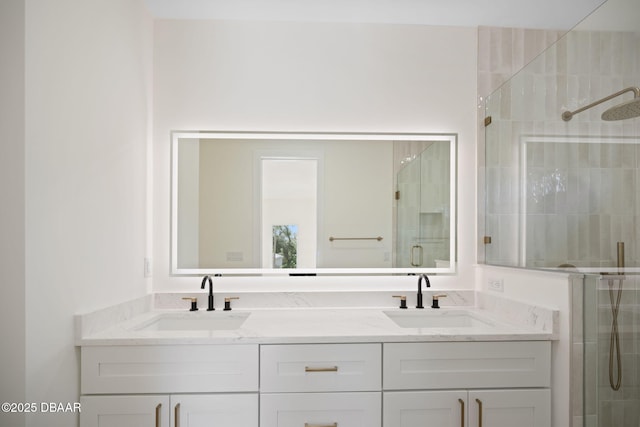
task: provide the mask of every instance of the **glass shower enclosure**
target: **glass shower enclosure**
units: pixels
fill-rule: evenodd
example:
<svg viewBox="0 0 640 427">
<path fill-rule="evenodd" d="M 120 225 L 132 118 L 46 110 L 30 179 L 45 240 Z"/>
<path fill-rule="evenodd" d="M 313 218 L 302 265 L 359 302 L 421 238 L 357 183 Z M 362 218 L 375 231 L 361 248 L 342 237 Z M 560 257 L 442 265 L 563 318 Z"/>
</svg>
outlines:
<svg viewBox="0 0 640 427">
<path fill-rule="evenodd" d="M 640 1 L 609 0 L 588 18 L 557 41 L 486 99 L 485 106 L 485 157 L 481 171 L 484 175 L 482 251 L 485 264 L 541 269 L 557 269 L 573 272 L 573 327 L 572 426 L 640 427 L 640 294 L 639 290 L 640 174 L 640 109 L 625 119 L 611 121 L 603 112 L 622 103 L 639 105 L 640 61 Z"/>
<path fill-rule="evenodd" d="M 450 190 L 450 141 L 433 141 L 420 148 L 420 152 L 406 156 L 401 161 L 401 169 L 396 173 L 397 229 L 396 254 L 396 267 L 449 267 L 450 261 Z"/>
</svg>

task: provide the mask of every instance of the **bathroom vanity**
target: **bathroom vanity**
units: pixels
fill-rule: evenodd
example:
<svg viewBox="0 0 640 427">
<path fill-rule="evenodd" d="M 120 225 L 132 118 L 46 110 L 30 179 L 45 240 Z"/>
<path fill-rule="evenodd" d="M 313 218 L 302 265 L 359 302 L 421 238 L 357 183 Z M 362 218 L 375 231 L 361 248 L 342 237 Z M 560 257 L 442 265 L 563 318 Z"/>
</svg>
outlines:
<svg viewBox="0 0 640 427">
<path fill-rule="evenodd" d="M 435 310 L 360 308 L 293 308 L 198 312 L 153 309 L 77 339 L 81 350 L 81 427 L 140 426 L 328 427 L 370 426 L 387 427 L 506 426 L 545 427 L 550 425 L 550 380 L 551 342 L 555 338 L 552 325 L 519 325 L 484 310 L 465 307 Z M 538 311 L 530 315 L 538 321 L 545 316 Z M 553 319 L 554 312 L 549 311 L 547 319 Z"/>
</svg>

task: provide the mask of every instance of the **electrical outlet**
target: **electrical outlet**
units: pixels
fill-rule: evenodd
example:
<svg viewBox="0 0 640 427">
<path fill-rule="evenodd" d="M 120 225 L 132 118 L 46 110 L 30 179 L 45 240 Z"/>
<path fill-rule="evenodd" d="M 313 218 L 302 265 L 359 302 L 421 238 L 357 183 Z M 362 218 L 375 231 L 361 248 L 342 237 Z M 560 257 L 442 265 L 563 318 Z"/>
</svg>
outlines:
<svg viewBox="0 0 640 427">
<path fill-rule="evenodd" d="M 152 270 L 151 259 L 149 258 L 144 258 L 144 277 L 147 278 L 151 277 L 152 275 Z"/>
<path fill-rule="evenodd" d="M 226 252 L 226 261 L 229 262 L 242 262 L 243 260 L 243 252 L 241 251 L 230 251 Z"/>
<path fill-rule="evenodd" d="M 487 278 L 488 289 L 497 292 L 504 292 L 504 286 L 503 279 L 489 278 L 488 280 Z"/>
</svg>

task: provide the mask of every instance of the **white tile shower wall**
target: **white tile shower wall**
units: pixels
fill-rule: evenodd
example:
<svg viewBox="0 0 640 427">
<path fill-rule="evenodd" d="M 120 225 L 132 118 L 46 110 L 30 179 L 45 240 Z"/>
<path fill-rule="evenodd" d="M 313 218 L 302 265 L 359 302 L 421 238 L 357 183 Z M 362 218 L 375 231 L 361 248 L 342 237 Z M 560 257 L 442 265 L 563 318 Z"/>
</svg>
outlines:
<svg viewBox="0 0 640 427">
<path fill-rule="evenodd" d="M 572 31 L 537 58 L 522 72 L 506 83 L 486 103 L 494 122 L 488 127 L 485 164 L 481 166 L 480 173 L 486 168 L 486 195 L 483 187 L 479 188 L 479 200 L 486 200 L 485 213 L 486 233 L 491 235 L 495 244 L 487 247 L 485 255 L 488 262 L 515 265 L 525 257 L 513 238 L 521 233 L 518 212 L 521 192 L 520 161 L 521 135 L 571 136 L 584 135 L 603 137 L 636 137 L 640 132 L 640 124 L 638 120 L 613 123 L 602 122 L 598 116 L 604 109 L 598 108 L 577 115 L 567 124 L 560 119 L 561 111 L 572 110 L 628 86 L 637 86 L 640 73 L 640 35 L 636 33 L 613 33 Z M 611 266 L 611 243 L 624 236 L 637 235 L 638 227 L 629 217 L 611 216 L 611 207 L 618 203 L 638 211 L 640 201 L 633 190 L 627 195 L 616 189 L 638 187 L 638 174 L 635 170 L 639 154 L 629 148 L 621 149 L 608 147 L 602 152 L 598 144 L 578 151 L 578 157 L 564 159 L 566 149 L 556 146 L 530 154 L 543 165 L 531 182 L 550 181 L 560 178 L 570 186 L 584 187 L 588 192 L 553 191 L 542 203 L 530 203 L 534 208 L 527 224 L 539 223 L 550 237 L 559 232 L 564 235 L 575 234 L 590 238 L 563 239 L 563 244 L 551 248 L 543 233 L 538 233 L 527 244 L 526 257 L 532 254 L 536 266 L 553 266 L 572 260 L 575 265 L 595 264 L 599 266 Z M 558 178 L 553 163 L 568 162 L 575 164 L 576 160 L 587 162 L 591 169 Z M 569 205 L 587 215 L 581 218 L 570 218 L 565 210 Z M 636 250 L 629 246 L 627 250 L 627 265 L 635 264 Z M 532 202 L 536 188 L 529 186 L 527 197 Z M 613 169 L 618 160 L 625 169 Z"/>
<path fill-rule="evenodd" d="M 616 242 L 627 240 L 626 250 L 627 266 L 636 260 L 635 249 L 628 240 L 634 233 L 636 188 L 634 184 L 637 180 L 638 172 L 636 161 L 639 146 L 630 144 L 610 144 L 529 142 L 527 146 L 526 177 L 526 235 L 534 237 L 526 240 L 526 265 L 546 267 L 569 263 L 577 266 L 610 267 L 617 264 Z"/>
<path fill-rule="evenodd" d="M 478 90 L 479 96 L 485 97 L 494 91 L 532 60 L 562 36 L 563 31 L 515 28 L 489 27 L 478 27 Z"/>
<path fill-rule="evenodd" d="M 478 200 L 478 214 L 479 224 L 483 224 L 487 221 L 493 221 L 486 229 L 497 230 L 514 230 L 513 224 L 496 225 L 495 221 L 502 221 L 513 222 L 513 217 L 500 218 L 493 215 L 489 217 L 485 217 L 485 154 L 485 140 L 484 111 L 486 98 L 516 73 L 558 39 L 564 33 L 560 31 L 516 28 L 479 27 L 478 32 L 478 132 L 477 136 L 478 146 Z M 515 236 L 504 233 L 500 236 L 494 235 L 494 242 L 499 238 L 505 243 L 498 245 L 505 257 L 518 253 L 508 246 L 506 242 L 516 242 Z M 478 260 L 485 260 L 485 246 L 483 242 L 484 227 L 478 227 L 479 233 L 477 252 Z M 496 150 L 500 148 L 506 149 L 504 156 L 511 152 L 510 146 L 500 147 L 492 145 L 488 149 Z M 503 170 L 504 174 L 515 173 L 514 168 Z M 498 130 L 494 127 L 488 127 L 487 132 L 494 133 Z M 513 180 L 504 180 L 503 183 L 514 182 Z M 498 176 L 493 174 L 492 178 L 496 180 Z M 503 101 L 508 102 L 506 96 Z M 489 139 L 495 139 L 494 135 Z M 510 107 L 504 110 L 509 111 Z M 492 187 L 497 183 L 493 182 Z"/>
</svg>

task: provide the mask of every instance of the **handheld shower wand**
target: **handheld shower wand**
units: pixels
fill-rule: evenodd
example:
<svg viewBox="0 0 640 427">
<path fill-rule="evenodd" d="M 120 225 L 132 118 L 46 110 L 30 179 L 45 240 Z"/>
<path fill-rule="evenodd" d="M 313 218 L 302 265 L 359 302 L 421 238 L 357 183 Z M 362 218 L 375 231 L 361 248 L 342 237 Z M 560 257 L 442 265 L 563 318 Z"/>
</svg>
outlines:
<svg viewBox="0 0 640 427">
<path fill-rule="evenodd" d="M 621 386 L 622 373 L 619 336 L 618 323 L 618 316 L 621 297 L 622 292 L 623 278 L 608 280 L 609 295 L 612 313 L 612 324 L 610 336 L 609 369 L 609 380 L 611 388 L 615 391 L 619 390 Z M 624 242 L 617 242 L 617 265 L 619 274 L 624 274 Z M 618 282 L 617 294 L 614 298 L 614 285 L 617 280 Z M 616 372 L 614 376 L 614 369 Z"/>
</svg>

